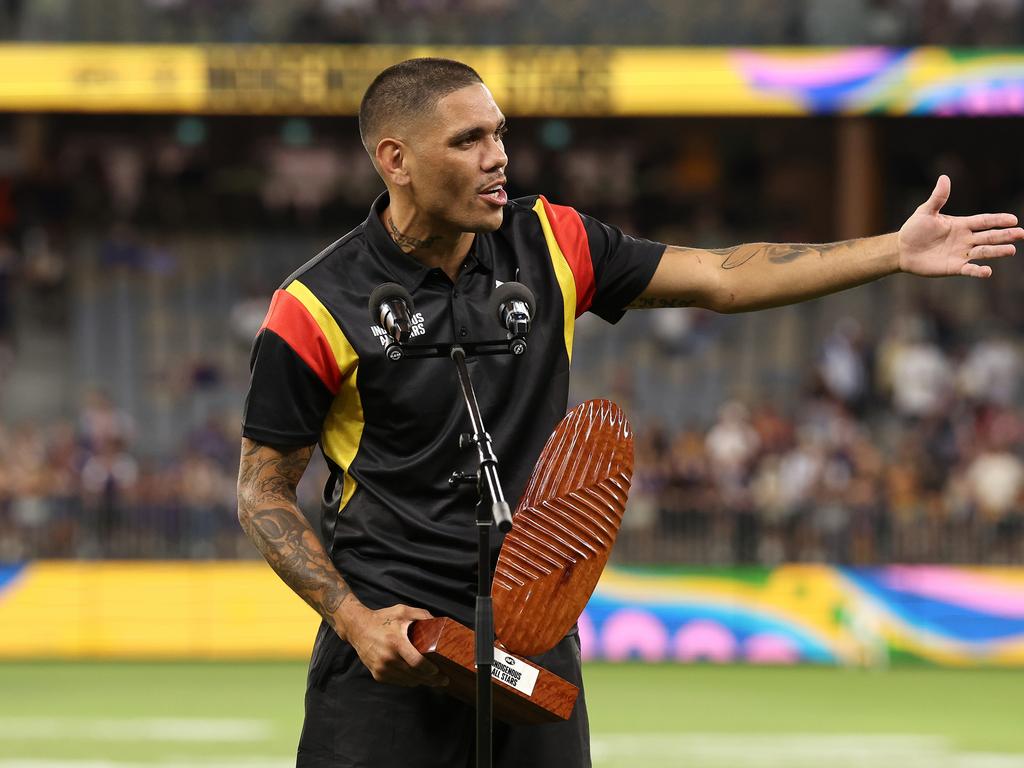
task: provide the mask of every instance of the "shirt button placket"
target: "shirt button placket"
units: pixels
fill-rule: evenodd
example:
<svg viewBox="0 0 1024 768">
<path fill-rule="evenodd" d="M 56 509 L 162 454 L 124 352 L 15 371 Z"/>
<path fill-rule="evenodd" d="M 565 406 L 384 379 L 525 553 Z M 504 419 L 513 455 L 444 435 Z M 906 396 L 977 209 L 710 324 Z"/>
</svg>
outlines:
<svg viewBox="0 0 1024 768">
<path fill-rule="evenodd" d="M 464 292 L 457 287 L 453 287 L 452 295 L 453 330 L 457 341 L 464 341 L 468 339 L 469 335 L 469 324 Z"/>
</svg>

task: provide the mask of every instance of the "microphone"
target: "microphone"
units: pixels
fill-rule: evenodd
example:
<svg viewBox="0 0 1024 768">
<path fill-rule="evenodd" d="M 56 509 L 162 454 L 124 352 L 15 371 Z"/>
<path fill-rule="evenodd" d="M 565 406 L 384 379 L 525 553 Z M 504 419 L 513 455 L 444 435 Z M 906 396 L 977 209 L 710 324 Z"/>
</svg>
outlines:
<svg viewBox="0 0 1024 768">
<path fill-rule="evenodd" d="M 409 292 L 398 283 L 386 283 L 379 286 L 371 293 L 368 305 L 371 323 L 382 326 L 390 340 L 385 349 L 386 354 L 390 360 L 399 360 L 403 355 L 401 344 L 410 337 L 412 330 L 411 313 L 412 315 L 413 300 Z"/>
<path fill-rule="evenodd" d="M 496 316 L 500 325 L 507 330 L 510 336 L 509 348 L 513 355 L 521 355 L 526 351 L 527 345 L 524 337 L 529 333 L 536 302 L 532 291 L 520 282 L 506 282 L 497 288 L 490 297 L 489 305 L 491 313 Z"/>
</svg>

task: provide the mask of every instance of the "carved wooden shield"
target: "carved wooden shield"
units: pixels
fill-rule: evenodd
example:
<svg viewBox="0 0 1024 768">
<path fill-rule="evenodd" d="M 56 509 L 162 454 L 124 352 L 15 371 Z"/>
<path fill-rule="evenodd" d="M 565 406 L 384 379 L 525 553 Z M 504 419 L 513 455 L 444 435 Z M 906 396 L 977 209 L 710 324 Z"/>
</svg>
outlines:
<svg viewBox="0 0 1024 768">
<path fill-rule="evenodd" d="M 553 648 L 575 623 L 592 594 L 606 564 L 621 523 L 633 472 L 633 432 L 622 410 L 609 400 L 591 400 L 578 405 L 565 417 L 548 440 L 514 516 L 514 525 L 501 547 L 493 582 L 495 633 L 497 641 L 514 654 L 533 656 Z"/>
</svg>

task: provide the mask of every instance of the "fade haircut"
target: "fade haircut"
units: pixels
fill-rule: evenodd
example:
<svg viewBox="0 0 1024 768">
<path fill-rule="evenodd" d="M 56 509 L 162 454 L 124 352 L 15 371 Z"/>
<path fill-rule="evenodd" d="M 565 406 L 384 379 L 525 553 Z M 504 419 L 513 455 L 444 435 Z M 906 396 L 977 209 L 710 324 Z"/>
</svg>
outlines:
<svg viewBox="0 0 1024 768">
<path fill-rule="evenodd" d="M 410 59 L 391 66 L 377 75 L 363 96 L 359 111 L 359 130 L 363 145 L 376 166 L 375 151 L 377 143 L 397 125 L 417 116 L 432 112 L 438 101 L 450 93 L 471 85 L 482 83 L 482 79 L 476 71 L 467 65 L 451 59 L 425 57 Z"/>
</svg>

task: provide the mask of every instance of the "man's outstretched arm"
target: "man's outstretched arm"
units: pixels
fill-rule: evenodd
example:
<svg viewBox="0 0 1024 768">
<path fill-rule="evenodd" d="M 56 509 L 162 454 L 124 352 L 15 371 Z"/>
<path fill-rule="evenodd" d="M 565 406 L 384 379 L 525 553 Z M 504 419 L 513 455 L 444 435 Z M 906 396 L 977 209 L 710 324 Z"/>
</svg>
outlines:
<svg viewBox="0 0 1024 768">
<path fill-rule="evenodd" d="M 296 502 L 296 488 L 313 452 L 313 446 L 290 449 L 280 449 L 243 438 L 238 484 L 238 515 L 241 526 L 276 573 L 330 624 L 337 634 L 353 646 L 376 680 L 399 685 L 443 685 L 446 681 L 432 664 L 416 651 L 407 636 L 409 624 L 414 620 L 431 618 L 426 610 L 399 605 L 375 611 L 367 608 L 358 600 L 335 567 Z"/>
<path fill-rule="evenodd" d="M 853 287 L 899 271 L 931 277 L 959 275 L 986 278 L 992 274 L 991 267 L 973 262 L 1013 255 L 1016 241 L 1024 240 L 1024 230 L 1017 226 L 1017 217 L 1009 212 L 957 217 L 940 213 L 950 194 L 950 178 L 941 175 L 930 198 L 915 211 L 897 233 L 821 245 L 753 243 L 715 250 L 669 246 L 646 290 L 630 306 L 635 309 L 674 306 L 698 306 L 721 312 L 743 312 L 794 303 Z"/>
</svg>

